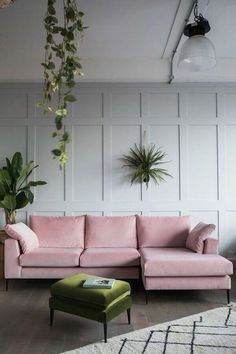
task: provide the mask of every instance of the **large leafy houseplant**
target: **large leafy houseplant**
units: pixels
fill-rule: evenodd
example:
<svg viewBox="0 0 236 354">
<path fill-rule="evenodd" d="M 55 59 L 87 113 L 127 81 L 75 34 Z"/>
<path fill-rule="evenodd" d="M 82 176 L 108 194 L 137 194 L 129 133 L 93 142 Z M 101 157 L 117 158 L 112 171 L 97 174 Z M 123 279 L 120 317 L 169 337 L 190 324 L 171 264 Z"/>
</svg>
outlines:
<svg viewBox="0 0 236 354">
<path fill-rule="evenodd" d="M 70 141 L 70 135 L 65 129 L 64 119 L 68 113 L 68 104 L 77 100 L 71 93 L 75 85 L 75 76 L 83 76 L 80 58 L 77 53 L 78 45 L 78 35 L 84 31 L 83 20 L 84 13 L 77 8 L 76 0 L 59 0 L 63 6 L 63 23 L 59 25 L 59 19 L 56 10 L 56 0 L 47 0 L 47 12 L 44 21 L 44 26 L 46 30 L 45 59 L 41 64 L 44 69 L 43 101 L 44 113 L 52 113 L 55 118 L 55 130 L 52 134 L 52 137 L 57 139 L 56 147 L 52 151 L 53 157 L 59 159 L 61 168 L 66 164 L 67 160 L 66 146 Z"/>
<path fill-rule="evenodd" d="M 16 222 L 16 212 L 17 210 L 25 207 L 28 203 L 32 204 L 34 199 L 34 195 L 32 191 L 31 192 L 31 187 L 35 187 L 40 185 L 44 185 L 47 183 L 44 181 L 27 181 L 33 171 L 38 165 L 33 166 L 35 162 L 31 161 L 23 166 L 23 161 L 22 156 L 20 152 L 16 152 L 13 156 L 11 161 L 6 157 L 6 165 L 0 171 L 0 208 L 3 208 L 5 212 L 6 223 L 12 224 Z"/>
<path fill-rule="evenodd" d="M 161 182 L 165 181 L 165 177 L 172 177 L 166 169 L 161 168 L 161 165 L 165 163 L 164 159 L 167 155 L 161 149 L 154 144 L 152 144 L 147 147 L 135 144 L 134 148 L 130 148 L 129 154 L 123 154 L 122 160 L 124 163 L 124 167 L 128 167 L 131 171 L 130 180 L 131 184 L 136 183 L 146 183 L 146 188 L 151 180 L 158 184 Z"/>
</svg>

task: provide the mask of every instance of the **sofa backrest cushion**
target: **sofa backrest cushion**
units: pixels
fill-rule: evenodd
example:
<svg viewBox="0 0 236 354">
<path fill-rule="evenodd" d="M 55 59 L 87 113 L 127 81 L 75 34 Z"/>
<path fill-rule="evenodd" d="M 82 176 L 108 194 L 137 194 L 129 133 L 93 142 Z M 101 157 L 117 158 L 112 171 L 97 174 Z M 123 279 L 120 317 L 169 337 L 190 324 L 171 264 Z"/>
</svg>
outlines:
<svg viewBox="0 0 236 354">
<path fill-rule="evenodd" d="M 31 230 L 28 226 L 21 222 L 14 224 L 8 224 L 5 226 L 5 230 L 8 235 L 12 238 L 19 241 L 21 248 L 23 253 L 27 253 L 31 251 L 32 249 L 37 248 L 39 247 L 39 243 L 37 235 Z"/>
<path fill-rule="evenodd" d="M 39 247 L 67 247 L 69 248 L 74 247 L 84 248 L 84 236 L 85 220 L 85 216 L 46 216 L 30 215 L 30 225 L 33 231 L 37 234 L 39 241 Z"/>
<path fill-rule="evenodd" d="M 185 247 L 186 240 L 190 230 L 190 216 L 168 216 L 164 217 L 156 216 L 137 216 L 137 223 L 138 243 L 139 247 Z"/>
<path fill-rule="evenodd" d="M 204 247 L 204 242 L 211 234 L 215 229 L 217 227 L 213 224 L 206 224 L 202 222 L 200 222 L 192 229 L 186 241 L 186 248 L 192 250 L 197 253 L 203 253 Z"/>
<path fill-rule="evenodd" d="M 86 216 L 86 227 L 85 244 L 85 248 L 96 247 L 128 247 L 137 248 L 136 225 L 136 217 L 134 216 Z"/>
</svg>

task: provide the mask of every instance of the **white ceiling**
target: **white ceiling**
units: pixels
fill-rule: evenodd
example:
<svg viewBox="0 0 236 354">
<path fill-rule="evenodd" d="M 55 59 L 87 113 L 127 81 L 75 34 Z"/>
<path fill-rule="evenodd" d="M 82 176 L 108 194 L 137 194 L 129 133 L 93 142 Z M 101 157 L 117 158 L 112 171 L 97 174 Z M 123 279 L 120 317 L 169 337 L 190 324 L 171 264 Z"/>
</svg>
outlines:
<svg viewBox="0 0 236 354">
<path fill-rule="evenodd" d="M 78 0 L 80 7 L 85 13 L 85 25 L 89 27 L 85 33 L 80 49 L 85 77 L 84 81 L 140 81 L 167 82 L 170 74 L 170 56 L 183 29 L 184 21 L 192 6 L 193 0 Z M 16 0 L 15 5 L 0 11 L 0 81 L 42 81 L 42 71 L 40 64 L 44 55 L 43 50 L 45 33 L 43 28 L 42 21 L 46 8 L 47 0 Z M 199 8 L 208 19 L 212 27 L 208 36 L 215 44 L 218 62 L 217 67 L 208 72 L 192 74 L 182 72 L 176 68 L 177 53 L 174 60 L 174 71 L 175 81 L 180 82 L 196 81 L 205 82 L 236 82 L 236 22 L 234 18 L 236 11 L 236 0 L 199 0 Z M 59 6 L 63 0 L 57 0 Z M 180 46 L 185 39 L 181 39 Z"/>
</svg>

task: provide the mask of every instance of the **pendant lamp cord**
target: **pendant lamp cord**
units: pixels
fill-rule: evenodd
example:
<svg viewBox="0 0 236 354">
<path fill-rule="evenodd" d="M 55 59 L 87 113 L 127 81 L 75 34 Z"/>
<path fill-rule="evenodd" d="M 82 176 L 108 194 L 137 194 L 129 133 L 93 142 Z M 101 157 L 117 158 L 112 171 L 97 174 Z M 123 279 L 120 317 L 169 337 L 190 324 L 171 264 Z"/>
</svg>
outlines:
<svg viewBox="0 0 236 354">
<path fill-rule="evenodd" d="M 202 14 L 200 12 L 199 14 L 198 4 L 198 0 L 196 0 L 195 3 L 193 13 L 194 11 L 194 21 L 198 23 L 202 21 L 204 18 Z"/>
<path fill-rule="evenodd" d="M 198 0 L 196 0 L 194 7 L 194 15 L 195 19 L 197 19 L 199 15 L 198 12 Z"/>
</svg>

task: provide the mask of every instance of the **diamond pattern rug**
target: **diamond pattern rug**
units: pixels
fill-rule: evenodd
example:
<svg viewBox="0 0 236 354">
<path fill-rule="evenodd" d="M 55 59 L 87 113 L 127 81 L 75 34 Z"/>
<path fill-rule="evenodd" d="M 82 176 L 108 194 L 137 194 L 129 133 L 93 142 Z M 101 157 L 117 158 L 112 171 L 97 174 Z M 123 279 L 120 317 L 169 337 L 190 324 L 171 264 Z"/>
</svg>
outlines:
<svg viewBox="0 0 236 354">
<path fill-rule="evenodd" d="M 65 353 L 68 354 L 142 354 L 140 353 L 150 354 L 236 354 L 236 303 L 231 305 L 218 308 L 177 320 L 135 331 L 111 338 L 109 338 L 107 343 L 101 342 L 82 347 Z"/>
</svg>

